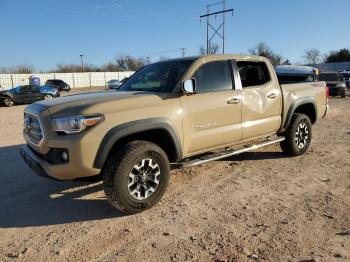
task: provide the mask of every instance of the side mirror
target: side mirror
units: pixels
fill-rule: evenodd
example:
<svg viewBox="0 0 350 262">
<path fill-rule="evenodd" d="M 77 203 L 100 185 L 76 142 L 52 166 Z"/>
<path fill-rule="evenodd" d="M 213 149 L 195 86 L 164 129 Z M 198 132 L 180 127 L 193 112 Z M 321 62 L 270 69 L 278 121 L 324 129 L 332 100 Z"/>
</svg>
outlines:
<svg viewBox="0 0 350 262">
<path fill-rule="evenodd" d="M 189 79 L 191 80 L 186 80 L 183 84 L 183 88 L 184 94 L 190 95 L 188 94 L 194 94 L 196 92 L 195 89 L 195 79 Z"/>
</svg>

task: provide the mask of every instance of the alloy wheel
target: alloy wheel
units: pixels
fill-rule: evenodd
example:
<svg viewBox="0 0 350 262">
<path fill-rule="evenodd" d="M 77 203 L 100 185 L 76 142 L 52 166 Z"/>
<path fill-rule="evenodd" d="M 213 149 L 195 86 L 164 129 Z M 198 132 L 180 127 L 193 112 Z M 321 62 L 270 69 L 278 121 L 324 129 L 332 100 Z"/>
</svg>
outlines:
<svg viewBox="0 0 350 262">
<path fill-rule="evenodd" d="M 134 165 L 128 177 L 128 190 L 130 195 L 134 198 L 138 200 L 142 200 L 146 199 L 152 195 L 156 190 L 159 184 L 160 180 L 160 168 L 157 162 L 150 158 L 146 158 L 141 160 L 141 161 Z"/>
<path fill-rule="evenodd" d="M 9 107 L 13 106 L 13 104 L 14 104 L 12 99 L 8 97 L 7 96 L 4 100 L 5 105 Z"/>
<path fill-rule="evenodd" d="M 307 125 L 308 124 L 301 122 L 298 126 L 295 135 L 295 143 L 299 148 L 303 148 L 308 142 L 309 136 L 309 131 Z"/>
</svg>

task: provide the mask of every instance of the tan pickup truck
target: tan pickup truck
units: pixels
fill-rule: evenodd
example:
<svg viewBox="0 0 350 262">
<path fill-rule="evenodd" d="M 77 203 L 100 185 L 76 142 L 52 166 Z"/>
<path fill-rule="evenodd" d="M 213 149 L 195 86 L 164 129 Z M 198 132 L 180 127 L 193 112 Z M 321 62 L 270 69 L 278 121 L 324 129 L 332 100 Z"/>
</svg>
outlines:
<svg viewBox="0 0 350 262">
<path fill-rule="evenodd" d="M 140 69 L 117 90 L 73 95 L 32 104 L 25 109 L 23 134 L 27 143 L 21 150 L 21 154 L 26 163 L 40 175 L 60 180 L 68 180 L 101 174 L 103 178 L 104 191 L 111 204 L 125 213 L 136 213 L 151 207 L 161 199 L 168 184 L 171 166 L 192 166 L 238 154 L 275 143 L 280 143 L 283 151 L 290 156 L 302 155 L 308 150 L 312 136 L 312 125 L 327 113 L 327 88 L 324 82 L 301 83 L 280 85 L 270 61 L 262 57 L 237 55 L 219 55 L 184 58 L 164 61 L 148 65 Z"/>
</svg>

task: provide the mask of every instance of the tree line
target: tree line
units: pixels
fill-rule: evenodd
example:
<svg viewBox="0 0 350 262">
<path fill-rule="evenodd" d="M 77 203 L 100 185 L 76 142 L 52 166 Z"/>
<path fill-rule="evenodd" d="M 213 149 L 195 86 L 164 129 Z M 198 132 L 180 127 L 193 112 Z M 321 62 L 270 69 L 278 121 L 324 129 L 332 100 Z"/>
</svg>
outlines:
<svg viewBox="0 0 350 262">
<path fill-rule="evenodd" d="M 49 71 L 49 72 L 56 73 L 89 72 L 108 72 L 131 71 L 135 71 L 151 62 L 149 57 L 137 57 L 129 55 L 118 55 L 115 59 L 99 67 L 89 64 L 84 64 L 84 67 L 80 64 L 67 64 L 61 63 L 57 64 L 55 69 Z M 322 54 L 320 50 L 316 48 L 312 48 L 304 51 L 304 53 L 302 57 L 304 64 L 314 66 L 319 63 L 323 62 L 327 63 L 338 62 L 350 62 L 350 49 L 344 48 L 339 50 L 331 51 L 326 54 Z M 248 50 L 249 54 L 263 56 L 267 58 L 275 65 L 285 64 L 286 65 L 291 64 L 290 61 L 274 51 L 264 42 L 260 42 L 254 47 Z M 23 64 L 21 65 L 6 67 L 0 67 L 0 73 L 13 73 L 30 74 L 35 72 L 35 68 L 30 65 Z M 220 49 L 219 45 L 211 43 L 207 48 L 203 46 L 199 48 L 199 54 L 203 55 L 208 54 L 218 54 Z M 164 60 L 169 59 L 166 57 L 160 57 L 160 60 Z"/>
</svg>

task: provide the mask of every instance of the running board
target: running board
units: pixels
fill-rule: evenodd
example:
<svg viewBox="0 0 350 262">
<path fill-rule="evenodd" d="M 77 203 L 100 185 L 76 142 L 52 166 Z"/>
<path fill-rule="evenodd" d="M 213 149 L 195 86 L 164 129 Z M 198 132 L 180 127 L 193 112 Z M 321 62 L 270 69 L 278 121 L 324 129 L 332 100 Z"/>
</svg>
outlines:
<svg viewBox="0 0 350 262">
<path fill-rule="evenodd" d="M 203 164 L 212 161 L 223 159 L 232 156 L 236 155 L 250 151 L 266 146 L 281 142 L 285 140 L 285 137 L 279 137 L 273 140 L 269 140 L 256 144 L 240 149 L 236 150 L 231 150 L 218 153 L 215 153 L 208 155 L 203 156 L 199 158 L 179 163 L 182 167 L 189 167 Z"/>
</svg>

